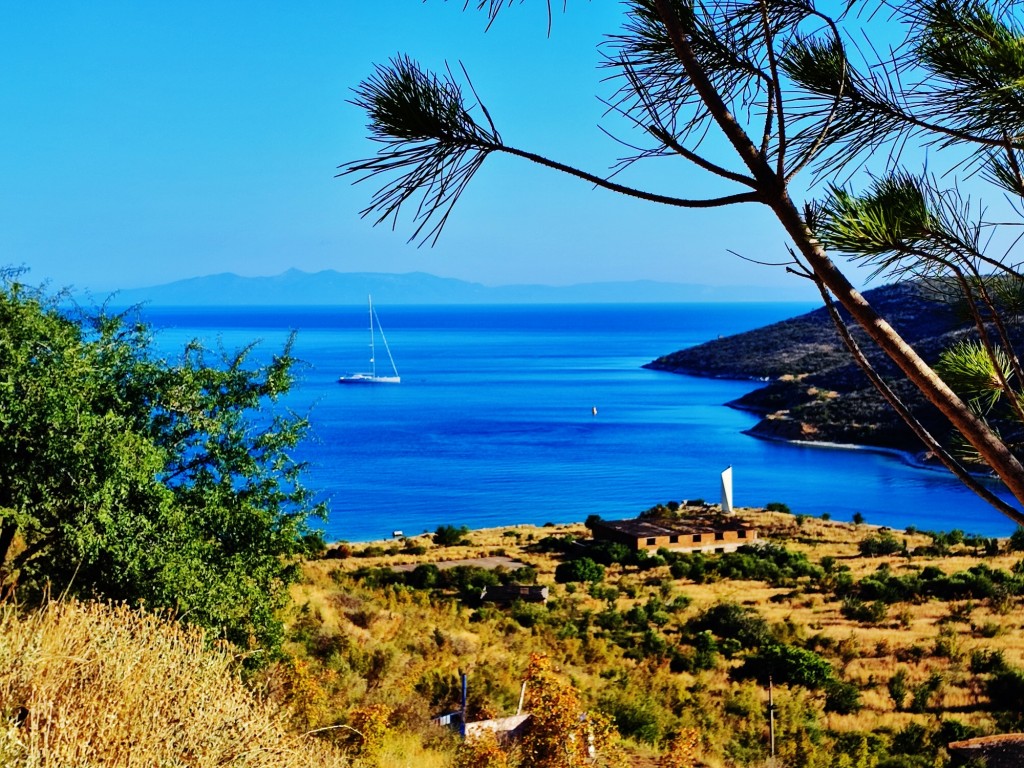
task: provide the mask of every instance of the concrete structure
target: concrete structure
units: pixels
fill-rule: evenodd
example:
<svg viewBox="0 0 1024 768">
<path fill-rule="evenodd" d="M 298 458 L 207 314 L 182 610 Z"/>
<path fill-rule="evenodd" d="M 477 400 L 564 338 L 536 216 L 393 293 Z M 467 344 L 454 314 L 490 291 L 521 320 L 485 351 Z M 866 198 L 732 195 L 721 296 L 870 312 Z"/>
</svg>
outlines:
<svg viewBox="0 0 1024 768">
<path fill-rule="evenodd" d="M 526 713 L 508 717 L 465 723 L 463 736 L 467 739 L 478 737 L 487 731 L 493 732 L 501 745 L 517 740 L 522 734 L 530 717 L 530 713 Z"/>
<path fill-rule="evenodd" d="M 595 540 L 618 542 L 636 550 L 654 552 L 662 548 L 679 551 L 727 552 L 755 542 L 757 538 L 757 528 L 732 517 L 710 517 L 699 517 L 619 520 L 615 521 L 598 521 L 591 524 L 591 530 Z"/>
<path fill-rule="evenodd" d="M 973 759 L 981 760 L 987 768 L 1018 768 L 1024 764 L 1024 734 L 1014 733 L 982 737 L 951 743 L 947 746 L 951 753 L 962 761 Z"/>
<path fill-rule="evenodd" d="M 721 513 L 729 515 L 734 514 L 733 501 L 733 486 L 732 467 L 730 466 L 721 473 Z"/>
</svg>

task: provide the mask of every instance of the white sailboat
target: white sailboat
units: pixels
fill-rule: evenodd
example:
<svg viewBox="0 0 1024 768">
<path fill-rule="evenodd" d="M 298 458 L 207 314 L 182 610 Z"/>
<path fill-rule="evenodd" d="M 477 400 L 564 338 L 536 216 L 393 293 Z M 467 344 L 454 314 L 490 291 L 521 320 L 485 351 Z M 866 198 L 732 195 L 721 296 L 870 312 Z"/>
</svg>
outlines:
<svg viewBox="0 0 1024 768">
<path fill-rule="evenodd" d="M 378 318 L 372 304 L 372 296 L 368 296 L 369 312 L 370 356 L 371 371 L 367 373 L 356 373 L 343 375 L 337 380 L 343 384 L 370 384 L 385 383 L 398 384 L 401 380 L 396 367 Z M 379 332 L 390 362 L 393 375 L 378 376 L 376 367 L 375 340 L 376 332 Z"/>
</svg>

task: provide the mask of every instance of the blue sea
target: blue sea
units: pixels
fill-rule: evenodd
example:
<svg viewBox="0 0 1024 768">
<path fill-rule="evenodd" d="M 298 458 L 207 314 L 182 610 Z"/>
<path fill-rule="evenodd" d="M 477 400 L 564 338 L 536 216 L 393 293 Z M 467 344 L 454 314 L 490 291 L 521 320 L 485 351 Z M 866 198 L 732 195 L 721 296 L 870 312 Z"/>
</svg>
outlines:
<svg viewBox="0 0 1024 768">
<path fill-rule="evenodd" d="M 723 405 L 757 386 L 756 382 L 707 379 L 647 370 L 640 366 L 664 354 L 720 336 L 762 326 L 809 310 L 810 304 L 724 304 L 513 306 L 384 306 L 377 309 L 402 379 L 399 385 L 341 386 L 337 376 L 367 369 L 369 353 L 366 309 L 358 307 L 302 308 L 144 309 L 143 316 L 157 331 L 157 348 L 171 358 L 193 339 L 232 351 L 260 339 L 254 357 L 273 355 L 296 330 L 297 383 L 283 405 L 310 418 L 313 431 L 296 456 L 310 463 L 305 484 L 321 493 L 331 512 L 323 527 L 327 540 L 363 541 L 388 537 L 394 529 L 413 535 L 447 524 L 483 527 L 513 524 L 580 521 L 595 513 L 607 519 L 632 517 L 658 502 L 699 498 L 718 501 L 721 470 L 733 466 L 735 504 L 745 507 L 784 501 L 794 512 L 848 521 L 858 511 L 871 524 L 938 530 L 960 529 L 986 535 L 1009 535 L 1014 526 L 941 471 L 915 467 L 894 456 L 866 451 L 799 446 L 761 440 L 744 434 L 757 417 Z M 388 364 L 378 341 L 378 367 Z"/>
</svg>

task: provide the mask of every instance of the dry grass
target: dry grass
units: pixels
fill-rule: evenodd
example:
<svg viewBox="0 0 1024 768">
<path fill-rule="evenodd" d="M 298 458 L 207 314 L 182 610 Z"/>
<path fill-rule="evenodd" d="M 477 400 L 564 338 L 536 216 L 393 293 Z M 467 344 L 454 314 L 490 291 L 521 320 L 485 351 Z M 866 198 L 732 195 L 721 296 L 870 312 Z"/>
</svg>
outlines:
<svg viewBox="0 0 1024 768">
<path fill-rule="evenodd" d="M 226 765 L 247 767 L 348 766 L 349 760 L 325 743 L 287 731 L 287 712 L 257 698 L 232 674 L 232 660 L 224 651 L 206 650 L 200 633 L 159 618 L 120 607 L 71 601 L 54 603 L 25 616 L 10 606 L 0 608 L 0 764 L 14 768 L 78 766 L 149 766 L 201 768 Z"/>
<path fill-rule="evenodd" d="M 806 638 L 815 634 L 835 644 L 829 655 L 843 676 L 862 690 L 864 709 L 855 715 L 827 715 L 828 725 L 840 731 L 898 729 L 912 721 L 923 722 L 942 711 L 952 712 L 961 721 L 984 728 L 992 726 L 976 676 L 968 671 L 971 651 L 1000 652 L 1009 664 L 1024 667 L 1024 633 L 1017 611 L 1023 601 L 1016 599 L 1011 612 L 998 613 L 988 602 L 926 600 L 891 605 L 888 618 L 876 624 L 859 623 L 841 615 L 842 602 L 827 594 L 770 587 L 765 582 L 724 580 L 699 584 L 672 579 L 666 567 L 639 574 L 617 566 L 608 569 L 606 583 L 620 588 L 621 594 L 613 603 L 620 612 L 645 602 L 649 595 L 671 583 L 670 594 L 684 594 L 693 601 L 681 621 L 720 601 L 731 601 L 754 607 L 769 623 L 787 622 Z M 1018 552 L 978 558 L 967 551 L 941 557 L 907 556 L 862 557 L 857 546 L 865 536 L 878 532 L 878 527 L 747 509 L 739 511 L 768 538 L 807 555 L 816 564 L 828 556 L 858 580 L 886 565 L 895 575 L 933 565 L 950 574 L 983 563 L 992 568 L 1008 570 L 1021 558 Z M 579 524 L 550 527 L 521 526 L 471 531 L 468 545 L 442 548 L 431 546 L 427 536 L 416 539 L 429 549 L 424 555 L 399 554 L 310 563 L 310 581 L 294 594 L 298 602 L 318 602 L 331 591 L 326 574 L 336 567 L 346 571 L 361 567 L 467 558 L 492 554 L 498 549 L 537 568 L 541 582 L 551 586 L 552 596 L 573 603 L 578 611 L 600 612 L 607 603 L 588 596 L 582 587 L 569 597 L 564 586 L 551 584 L 557 557 L 526 551 L 529 544 L 549 535 L 588 535 Z M 931 700 L 928 715 L 897 712 L 885 685 L 898 669 L 906 670 L 909 686 L 919 686 L 936 673 L 943 677 L 942 687 Z M 481 624 L 465 626 L 472 641 L 463 643 L 462 652 L 479 664 L 508 664 L 510 647 L 497 652 L 491 646 L 497 639 Z M 572 664 L 574 678 L 586 685 L 606 662 L 628 669 L 630 665 L 612 650 L 609 657 L 588 665 Z M 927 535 L 892 532 L 898 539 L 906 539 L 909 549 L 921 551 L 933 541 Z M 934 653 L 944 627 L 952 653 L 947 656 Z M 561 641 L 567 659 L 572 656 L 573 641 Z M 325 610 L 325 623 L 337 624 L 330 610 Z M 393 542 L 376 542 L 376 546 L 395 547 Z M 504 639 L 503 646 L 516 636 L 513 632 Z M 626 597 L 624 586 L 636 597 Z"/>
</svg>

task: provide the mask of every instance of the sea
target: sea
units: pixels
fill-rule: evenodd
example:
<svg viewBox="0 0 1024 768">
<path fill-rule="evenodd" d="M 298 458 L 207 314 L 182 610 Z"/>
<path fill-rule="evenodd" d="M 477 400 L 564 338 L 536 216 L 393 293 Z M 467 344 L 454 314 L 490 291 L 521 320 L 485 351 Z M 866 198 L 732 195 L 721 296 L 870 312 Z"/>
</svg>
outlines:
<svg viewBox="0 0 1024 768">
<path fill-rule="evenodd" d="M 819 447 L 768 441 L 745 434 L 757 416 L 725 406 L 760 383 L 686 376 L 642 368 L 645 363 L 676 350 L 801 314 L 814 305 L 789 303 L 460 306 L 379 306 L 378 315 L 402 380 L 400 384 L 339 385 L 339 375 L 368 370 L 370 349 L 366 307 L 142 308 L 143 319 L 155 329 L 157 350 L 172 361 L 191 340 L 231 353 L 258 341 L 250 354 L 255 362 L 270 359 L 295 332 L 296 382 L 291 392 L 276 406 L 308 417 L 312 429 L 294 457 L 309 464 L 304 481 L 328 505 L 329 517 L 319 525 L 328 541 L 366 541 L 433 531 L 442 524 L 484 527 L 581 521 L 593 513 L 607 519 L 630 518 L 658 503 L 698 499 L 719 501 L 721 471 L 732 466 L 736 506 L 758 506 L 781 501 L 795 513 L 849 521 L 857 512 L 870 524 L 1004 536 L 1015 530 L 1011 522 L 979 500 L 943 470 L 923 468 L 899 456 L 862 449 Z M 391 369 L 378 337 L 375 356 L 379 374 Z"/>
</svg>

